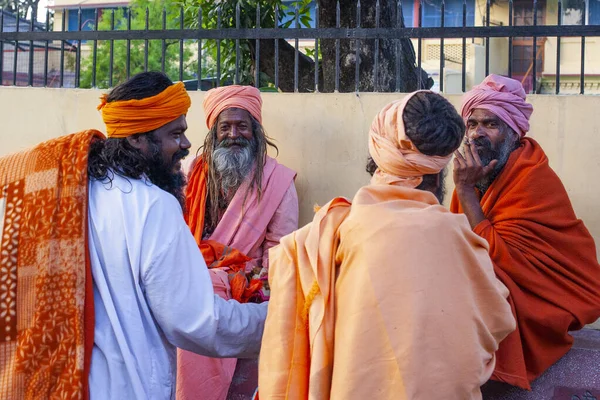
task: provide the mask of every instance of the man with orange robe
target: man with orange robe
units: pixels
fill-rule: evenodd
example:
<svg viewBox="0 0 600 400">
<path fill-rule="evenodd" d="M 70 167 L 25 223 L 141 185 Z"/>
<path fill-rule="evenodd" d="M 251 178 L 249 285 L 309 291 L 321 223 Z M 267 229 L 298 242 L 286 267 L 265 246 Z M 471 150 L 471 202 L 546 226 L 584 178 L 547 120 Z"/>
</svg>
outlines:
<svg viewBox="0 0 600 400">
<path fill-rule="evenodd" d="M 510 294 L 509 301 L 517 321 L 517 329 L 501 343 L 497 356 L 498 361 L 492 379 L 528 389 L 531 382 L 569 351 L 574 340 L 567 332 L 580 329 L 600 317 L 600 273 L 594 241 L 581 220 L 577 219 L 566 191 L 558 177 L 550 167 L 547 156 L 536 141 L 526 136 L 533 107 L 527 102 L 524 89 L 518 81 L 492 74 L 466 94 L 461 112 L 468 128 L 463 153 L 457 151 L 454 166 L 455 190 L 450 208 L 453 212 L 466 214 L 473 231 L 488 241 L 496 275 L 508 287 Z"/>
<path fill-rule="evenodd" d="M 428 91 L 420 91 L 387 105 L 375 118 L 369 134 L 370 161 L 366 169 L 374 175 L 370 184 L 360 189 L 352 202 L 338 197 L 317 211 L 312 223 L 284 238 L 270 253 L 270 278 L 271 296 L 259 363 L 259 394 L 261 399 L 435 399 L 481 399 L 480 387 L 491 375 L 499 342 L 515 328 L 515 322 L 506 299 L 509 290 L 494 276 L 486 242 L 472 232 L 465 217 L 451 213 L 442 206 L 444 169 L 464 138 L 464 123 L 450 103 L 441 96 Z"/>
<path fill-rule="evenodd" d="M 280 238 L 298 228 L 298 200 L 294 183 L 296 173 L 267 155 L 268 146 L 276 148 L 262 126 L 262 101 L 259 90 L 253 87 L 233 85 L 207 91 L 203 105 L 209 132 L 205 140 L 202 155 L 193 162 L 186 194 L 187 222 L 209 266 L 215 291 L 226 299 L 233 298 L 239 301 L 260 301 L 267 299 L 260 287 L 266 280 L 269 263 L 268 250 L 279 242 Z M 205 400 L 223 400 L 227 397 L 250 398 L 258 383 L 258 360 L 212 359 L 181 350 L 178 357 L 177 399 L 181 400 L 201 398 Z M 252 279 L 248 285 L 245 274 L 262 279 Z"/>
<path fill-rule="evenodd" d="M 185 177 L 181 169 L 181 159 L 187 155 L 191 144 L 186 137 L 186 115 L 191 103 L 183 83 L 174 84 L 165 74 L 149 72 L 139 74 L 111 90 L 102 100 L 100 107 L 108 138 L 98 131 L 90 130 L 47 141 L 30 150 L 0 158 L 0 253 L 2 269 L 0 295 L 5 316 L 0 323 L 5 339 L 0 349 L 0 399 L 171 399 L 175 393 L 176 347 L 215 357 L 257 357 L 267 306 L 226 301 L 215 295 L 205 261 L 184 220 L 182 208 Z"/>
</svg>

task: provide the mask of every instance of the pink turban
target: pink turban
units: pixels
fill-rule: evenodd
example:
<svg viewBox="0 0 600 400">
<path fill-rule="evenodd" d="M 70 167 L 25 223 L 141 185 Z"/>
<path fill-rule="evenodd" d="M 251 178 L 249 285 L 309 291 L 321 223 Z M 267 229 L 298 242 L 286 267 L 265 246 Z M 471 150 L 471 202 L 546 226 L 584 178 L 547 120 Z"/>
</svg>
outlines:
<svg viewBox="0 0 600 400">
<path fill-rule="evenodd" d="M 378 167 L 371 181 L 372 184 L 390 184 L 415 188 L 422 182 L 423 175 L 436 174 L 446 167 L 452 156 L 451 154 L 445 157 L 435 156 L 428 156 L 421 153 L 406 135 L 403 120 L 404 109 L 409 100 L 419 91 L 407 95 L 404 99 L 395 101 L 384 107 L 373 120 L 369 134 L 369 152 Z M 422 91 L 431 93 L 430 91 Z"/>
<path fill-rule="evenodd" d="M 262 124 L 262 117 L 261 113 L 262 103 L 260 92 L 257 88 L 250 86 L 246 86 L 232 85 L 209 90 L 204 97 L 203 106 L 205 112 L 207 128 L 211 129 L 221 112 L 229 108 L 239 108 L 248 111 L 258 122 Z"/>
<path fill-rule="evenodd" d="M 465 123 L 471 115 L 474 109 L 484 109 L 490 111 L 507 124 L 522 137 L 530 130 L 529 119 L 533 111 L 532 105 L 525 102 L 526 94 L 524 89 L 519 81 L 493 74 L 491 74 L 481 83 L 465 94 L 461 113 Z"/>
</svg>

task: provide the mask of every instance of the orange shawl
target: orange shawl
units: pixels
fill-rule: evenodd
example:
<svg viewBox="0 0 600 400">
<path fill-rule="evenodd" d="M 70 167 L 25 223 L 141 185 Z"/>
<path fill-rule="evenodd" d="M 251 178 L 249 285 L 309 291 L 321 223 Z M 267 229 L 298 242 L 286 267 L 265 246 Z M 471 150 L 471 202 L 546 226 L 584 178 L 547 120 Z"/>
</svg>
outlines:
<svg viewBox="0 0 600 400">
<path fill-rule="evenodd" d="M 259 394 L 262 399 L 376 399 L 413 400 L 441 398 L 468 400 L 481 398 L 480 387 L 492 374 L 498 344 L 516 325 L 506 298 L 508 291 L 494 275 L 486 242 L 472 232 L 465 217 L 448 212 L 429 192 L 391 185 L 370 185 L 359 189 L 352 204 L 338 197 L 318 211 L 311 224 L 285 237 L 270 253 L 270 274 L 271 296 L 259 361 Z"/>
<path fill-rule="evenodd" d="M 208 268 L 229 268 L 234 272 L 229 275 L 229 283 L 231 287 L 231 298 L 245 303 L 262 288 L 262 281 L 253 278 L 248 284 L 245 273 L 245 264 L 251 259 L 239 251 L 212 240 L 202 240 L 207 194 L 207 167 L 201 158 L 197 158 L 192 168 L 189 179 L 189 184 L 186 190 L 186 212 L 185 219 L 202 253 Z"/>
<path fill-rule="evenodd" d="M 497 356 L 498 361 L 492 379 L 529 389 L 532 381 L 570 350 L 573 340 L 567 331 L 580 329 L 600 317 L 600 268 L 597 261 L 594 241 L 582 221 L 577 219 L 567 193 L 560 180 L 548 164 L 548 159 L 538 143 L 530 138 L 523 138 L 519 149 L 513 152 L 500 176 L 495 180 L 481 200 L 483 211 L 487 218 L 473 230 L 489 242 L 491 255 L 497 276 L 510 290 L 510 302 L 518 322 L 518 328 L 500 346 Z M 453 212 L 463 212 L 455 192 L 450 206 Z"/>
<path fill-rule="evenodd" d="M 0 253 L 2 269 L 0 291 L 1 306 L 0 331 L 4 336 L 0 351 L 0 399 L 43 399 L 56 398 L 83 399 L 89 397 L 88 379 L 94 336 L 93 286 L 89 263 L 87 218 L 88 206 L 87 200 L 88 186 L 87 165 L 89 145 L 94 137 L 103 138 L 101 132 L 90 130 L 45 142 L 32 149 L 4 157 L 0 161 Z"/>
</svg>

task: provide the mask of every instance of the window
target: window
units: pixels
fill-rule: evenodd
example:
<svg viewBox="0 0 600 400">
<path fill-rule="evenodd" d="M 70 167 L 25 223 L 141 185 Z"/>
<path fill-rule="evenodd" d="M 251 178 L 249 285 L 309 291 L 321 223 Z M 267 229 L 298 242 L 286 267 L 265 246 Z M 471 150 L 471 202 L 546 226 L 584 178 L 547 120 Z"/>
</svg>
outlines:
<svg viewBox="0 0 600 400">
<path fill-rule="evenodd" d="M 81 9 L 81 31 L 89 31 L 94 29 L 95 19 L 95 9 Z M 78 20 L 79 16 L 78 9 L 68 9 L 68 24 L 67 31 L 78 31 Z"/>
<path fill-rule="evenodd" d="M 582 22 L 582 10 L 585 5 L 587 12 L 587 19 L 586 23 L 589 25 L 600 25 L 600 0 L 563 0 L 563 10 L 562 21 L 563 25 L 580 25 Z"/>
<path fill-rule="evenodd" d="M 423 0 L 423 8 L 422 27 L 441 27 L 441 0 Z M 463 0 L 445 0 L 445 15 L 444 26 L 449 27 L 463 27 Z M 403 1 L 403 11 L 405 27 L 418 27 L 418 18 L 419 0 L 409 1 Z M 474 26 L 475 14 L 475 0 L 467 0 L 466 9 L 466 26 Z"/>
<path fill-rule="evenodd" d="M 588 0 L 588 21 L 587 23 L 591 25 L 600 25 L 600 0 Z"/>
</svg>

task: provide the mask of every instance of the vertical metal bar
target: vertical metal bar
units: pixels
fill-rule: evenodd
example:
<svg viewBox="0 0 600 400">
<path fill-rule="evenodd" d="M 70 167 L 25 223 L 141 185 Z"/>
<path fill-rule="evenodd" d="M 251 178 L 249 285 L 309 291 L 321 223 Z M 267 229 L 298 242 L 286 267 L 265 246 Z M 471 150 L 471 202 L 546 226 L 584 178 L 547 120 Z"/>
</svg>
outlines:
<svg viewBox="0 0 600 400">
<path fill-rule="evenodd" d="M 419 83 L 418 87 L 420 90 L 423 86 L 422 77 L 422 39 L 420 36 L 418 39 L 418 58 L 417 62 L 418 70 L 417 68 L 418 80 Z M 418 27 L 421 28 L 422 26 L 423 9 L 422 4 L 422 0 L 419 0 L 418 13 Z"/>
<path fill-rule="evenodd" d="M 315 51 L 314 55 L 315 61 L 315 76 L 314 74 L 315 87 L 314 91 L 318 93 L 319 91 L 319 39 L 315 39 Z M 319 2 L 316 2 L 315 9 L 315 28 L 319 30 Z M 377 61 L 377 54 L 376 59 Z"/>
<path fill-rule="evenodd" d="M 0 40 L 0 86 L 4 85 L 3 84 L 4 59 L 4 41 Z M 0 32 L 3 32 L 4 22 L 4 10 L 0 8 Z"/>
<path fill-rule="evenodd" d="M 294 92 L 298 93 L 299 89 L 299 39 L 297 34 L 295 39 L 294 68 Z M 295 29 L 299 29 L 300 25 L 299 24 L 299 11 L 298 2 L 295 5 Z"/>
<path fill-rule="evenodd" d="M 401 62 L 402 46 L 401 39 L 395 39 L 395 72 L 396 80 L 395 91 L 400 93 L 401 89 Z M 396 28 L 403 28 L 403 15 L 402 2 L 401 0 L 396 3 L 397 8 L 396 11 Z"/>
<path fill-rule="evenodd" d="M 202 72 L 202 39 L 198 38 L 198 60 L 197 83 L 197 91 L 201 90 Z M 203 6 L 199 5 L 198 12 L 198 29 L 201 30 L 202 28 L 202 7 Z"/>
<path fill-rule="evenodd" d="M 462 43 L 462 93 L 466 92 L 466 38 L 462 38 Z M 467 6 L 466 1 L 467 0 L 463 0 L 462 17 L 462 24 L 463 28 L 466 27 Z"/>
<path fill-rule="evenodd" d="M 65 41 L 61 39 L 61 46 L 60 63 L 60 67 L 59 86 L 63 88 L 64 82 L 64 59 Z M 65 24 L 66 16 L 64 12 L 63 11 L 63 16 L 61 26 L 61 31 L 65 33 Z"/>
<path fill-rule="evenodd" d="M 161 72 L 165 74 L 166 66 L 166 40 L 162 39 L 161 60 Z M 167 13 L 166 11 L 166 7 L 163 7 L 162 16 L 162 29 L 165 30 L 167 29 L 166 17 Z"/>
<path fill-rule="evenodd" d="M 440 39 L 440 76 L 439 80 L 440 92 L 443 93 L 444 91 L 444 39 L 442 36 Z M 442 0 L 441 7 L 441 28 L 444 28 L 445 22 L 445 0 Z"/>
<path fill-rule="evenodd" d="M 19 42 L 15 41 L 14 49 L 13 70 L 13 86 L 16 86 L 17 82 L 18 57 L 18 52 Z M 19 6 L 17 4 L 16 13 L 16 32 L 18 33 L 20 30 Z"/>
<path fill-rule="evenodd" d="M 556 60 L 555 83 L 555 94 L 559 95 L 560 91 L 560 87 L 561 55 L 561 37 L 560 34 L 557 38 L 557 47 Z M 562 25 L 562 0 L 558 0 L 558 8 L 557 25 L 560 26 Z"/>
<path fill-rule="evenodd" d="M 97 40 L 93 40 L 92 69 L 92 79 L 91 86 L 95 88 L 96 87 L 97 71 Z M 98 8 L 95 9 L 94 22 L 94 30 L 98 32 L 98 27 L 99 17 Z"/>
<path fill-rule="evenodd" d="M 128 80 L 130 78 L 131 68 L 131 43 L 130 39 L 126 39 L 126 76 Z M 127 14 L 127 30 L 130 31 L 131 29 L 131 14 L 132 10 L 130 6 L 127 9 L 128 16 Z"/>
<path fill-rule="evenodd" d="M 335 46 L 335 92 L 339 92 L 340 78 L 340 39 L 336 39 Z M 339 0 L 337 0 L 336 7 L 336 28 L 340 28 L 340 4 Z"/>
<path fill-rule="evenodd" d="M 179 49 L 179 81 L 183 81 L 183 69 L 184 47 L 184 40 L 180 38 Z M 180 30 L 184 30 L 184 12 L 183 5 L 180 9 Z"/>
<path fill-rule="evenodd" d="M 221 82 L 221 40 L 217 39 L 217 77 L 216 86 L 219 87 Z M 223 6 L 219 5 L 217 11 L 217 29 L 221 29 L 222 13 L 222 7 Z"/>
<path fill-rule="evenodd" d="M 48 69 L 49 47 L 49 41 L 47 40 L 45 41 L 44 54 L 44 82 L 43 86 L 46 87 L 47 85 Z M 46 24 L 45 28 L 46 32 L 49 32 L 50 12 L 48 8 L 47 7 L 46 14 Z M 0 60 L 0 71 L 2 68 L 2 63 Z M 1 53 L 2 49 L 0 46 L 0 51 Z M 0 78 L 0 86 L 1 84 L 1 76 Z M 1 60 L 1 56 L 0 54 L 0 58 Z M 1 31 L 1 26 L 0 29 Z"/>
<path fill-rule="evenodd" d="M 80 83 L 81 61 L 81 51 L 82 41 L 78 39 L 77 43 L 76 54 L 75 77 L 75 87 L 78 88 L 80 87 Z M 78 9 L 78 22 L 77 31 L 80 32 L 82 27 L 82 11 L 80 6 Z"/>
<path fill-rule="evenodd" d="M 275 57 L 274 84 L 276 88 L 279 88 L 279 38 L 278 36 L 275 40 Z M 276 4 L 275 9 L 275 29 L 279 29 L 279 6 L 280 5 Z"/>
<path fill-rule="evenodd" d="M 114 40 L 110 39 L 109 56 L 109 68 L 108 85 L 109 87 L 113 87 L 113 75 L 114 53 Z M 113 8 L 111 11 L 111 16 L 110 27 L 111 31 L 114 31 L 115 21 L 115 11 Z"/>
<path fill-rule="evenodd" d="M 28 79 L 28 86 L 33 86 L 33 79 L 34 57 L 34 44 L 33 40 L 29 40 L 29 52 Z M 34 22 L 33 18 L 31 18 L 30 23 L 30 32 L 33 32 L 34 28 Z"/>
<path fill-rule="evenodd" d="M 585 45 L 586 40 L 585 36 L 581 36 L 581 61 L 580 84 L 580 94 L 585 94 Z M 583 8 L 581 25 L 584 26 L 586 25 L 586 2 L 583 3 Z"/>
<path fill-rule="evenodd" d="M 146 72 L 148 71 L 149 57 L 149 41 L 146 37 L 145 41 L 144 52 L 144 71 Z M 150 8 L 146 7 L 145 16 L 145 29 L 146 33 L 148 32 L 149 28 L 149 9 Z"/>
<path fill-rule="evenodd" d="M 511 79 L 512 78 L 512 74 L 513 54 L 513 36 L 509 36 L 508 54 L 509 61 L 508 66 L 508 75 Z M 509 26 L 512 27 L 513 25 L 513 0 L 509 0 Z"/>
<path fill-rule="evenodd" d="M 260 87 L 260 39 L 256 39 L 255 47 L 256 51 L 255 60 L 255 87 Z M 261 3 L 257 2 L 256 11 L 256 29 L 259 30 L 261 25 L 260 21 L 261 19 L 260 4 Z"/>
<path fill-rule="evenodd" d="M 373 76 L 373 83 L 374 91 L 377 92 L 379 91 L 379 61 L 380 43 L 380 39 L 375 39 L 375 44 Z M 376 28 L 380 28 L 380 2 L 381 1 L 377 0 L 375 10 L 375 18 Z M 401 0 L 397 1 L 397 7 L 401 7 Z M 397 18 L 399 18 L 398 15 L 397 13 Z M 397 53 L 396 58 L 397 60 Z"/>
<path fill-rule="evenodd" d="M 361 42 L 359 39 L 355 39 L 355 92 L 358 93 L 360 88 L 360 48 Z M 356 25 L 357 29 L 361 27 L 361 5 L 360 0 L 357 0 L 356 21 L 357 21 Z"/>
<path fill-rule="evenodd" d="M 532 58 L 533 56 L 532 65 L 532 84 L 533 94 L 536 94 L 537 90 L 537 37 L 534 35 L 532 38 Z M 534 0 L 533 5 L 533 26 L 537 26 L 537 0 Z"/>
<path fill-rule="evenodd" d="M 485 42 L 486 43 L 485 48 L 485 76 L 489 76 L 490 58 L 490 38 L 491 37 L 487 36 Z M 491 0 L 487 0 L 486 3 L 486 27 L 490 27 L 490 8 Z"/>
<path fill-rule="evenodd" d="M 235 50 L 236 54 L 235 63 L 235 70 L 234 83 L 239 86 L 240 80 L 240 61 L 241 57 L 240 46 L 240 40 L 236 38 L 235 43 Z M 236 29 L 240 29 L 240 4 L 239 0 L 236 4 L 235 13 Z"/>
</svg>

